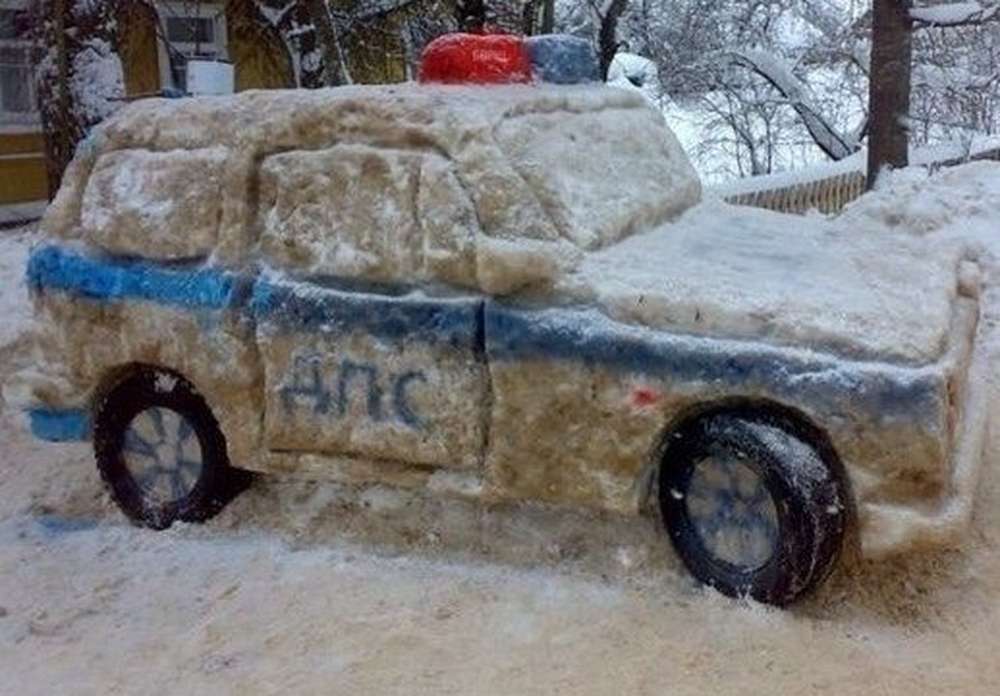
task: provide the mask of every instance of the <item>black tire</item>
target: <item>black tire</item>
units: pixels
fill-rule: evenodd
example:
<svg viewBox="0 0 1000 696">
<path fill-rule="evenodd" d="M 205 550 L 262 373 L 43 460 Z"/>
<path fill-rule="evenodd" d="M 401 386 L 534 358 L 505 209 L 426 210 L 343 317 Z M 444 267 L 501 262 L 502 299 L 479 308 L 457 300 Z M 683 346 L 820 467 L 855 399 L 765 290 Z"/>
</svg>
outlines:
<svg viewBox="0 0 1000 696">
<path fill-rule="evenodd" d="M 202 522 L 214 516 L 250 482 L 250 473 L 230 467 L 224 437 L 214 416 L 203 398 L 191 384 L 178 374 L 164 369 L 143 366 L 135 369 L 102 396 L 96 407 L 94 421 L 94 450 L 98 470 L 117 505 L 133 522 L 155 529 L 165 529 L 175 521 Z M 134 420 L 143 412 L 172 413 L 185 422 L 185 438 L 195 435 L 200 455 L 199 468 L 189 489 L 175 499 L 154 499 L 136 479 L 126 462 L 126 435 Z"/>
<path fill-rule="evenodd" d="M 814 589 L 828 576 L 840 554 L 848 518 L 848 492 L 839 469 L 798 434 L 792 422 L 765 414 L 721 414 L 705 416 L 682 428 L 668 439 L 661 466 L 659 493 L 662 515 L 667 531 L 679 556 L 697 579 L 727 595 L 737 597 L 748 596 L 770 605 L 787 605 Z M 744 559 L 763 548 L 762 558 L 738 563 L 726 557 L 725 542 L 739 538 Z M 729 481 L 716 487 L 715 500 L 704 504 L 708 471 L 717 477 L 719 471 L 728 471 Z M 749 476 L 756 487 L 752 501 L 740 489 Z M 741 469 L 742 480 L 734 483 L 733 470 Z M 691 484 L 699 467 L 704 467 L 697 483 Z M 771 502 L 762 501 L 760 490 L 766 490 Z M 750 534 L 756 534 L 751 548 Z"/>
</svg>

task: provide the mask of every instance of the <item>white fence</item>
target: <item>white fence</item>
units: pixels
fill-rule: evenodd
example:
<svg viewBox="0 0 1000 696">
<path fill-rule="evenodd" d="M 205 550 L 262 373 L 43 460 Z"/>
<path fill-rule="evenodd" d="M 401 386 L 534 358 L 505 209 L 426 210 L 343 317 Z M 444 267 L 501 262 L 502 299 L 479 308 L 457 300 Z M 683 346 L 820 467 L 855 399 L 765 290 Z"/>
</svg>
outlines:
<svg viewBox="0 0 1000 696">
<path fill-rule="evenodd" d="M 768 176 L 759 177 L 760 189 L 724 196 L 725 201 L 732 204 L 756 207 L 787 213 L 801 214 L 814 209 L 826 214 L 838 212 L 864 192 L 866 177 L 864 171 L 849 171 L 826 177 L 803 181 L 789 185 L 768 187 Z M 1000 161 L 1000 147 L 975 153 L 969 157 L 955 157 L 919 163 L 935 168 L 958 165 L 969 161 L 984 160 Z"/>
</svg>

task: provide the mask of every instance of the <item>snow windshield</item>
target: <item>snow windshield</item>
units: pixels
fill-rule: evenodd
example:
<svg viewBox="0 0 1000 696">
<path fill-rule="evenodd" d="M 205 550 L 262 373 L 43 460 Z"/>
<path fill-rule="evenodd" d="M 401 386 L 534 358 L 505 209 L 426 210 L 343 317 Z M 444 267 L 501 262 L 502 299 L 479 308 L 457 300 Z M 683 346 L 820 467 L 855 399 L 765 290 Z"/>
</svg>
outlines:
<svg viewBox="0 0 1000 696">
<path fill-rule="evenodd" d="M 581 249 L 598 249 L 663 221 L 696 203 L 700 194 L 699 184 L 676 140 L 657 115 L 647 109 L 605 109 L 583 113 L 530 113 L 505 119 L 495 132 L 498 144 L 515 169 L 524 179 L 560 235 Z"/>
</svg>

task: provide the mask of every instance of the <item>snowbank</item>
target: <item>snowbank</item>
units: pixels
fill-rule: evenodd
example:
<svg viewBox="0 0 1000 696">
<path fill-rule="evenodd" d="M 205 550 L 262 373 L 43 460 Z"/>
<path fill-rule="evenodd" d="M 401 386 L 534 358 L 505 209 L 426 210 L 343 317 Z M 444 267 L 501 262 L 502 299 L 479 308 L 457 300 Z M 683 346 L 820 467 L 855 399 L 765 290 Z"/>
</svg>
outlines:
<svg viewBox="0 0 1000 696">
<path fill-rule="evenodd" d="M 849 205 L 839 218 L 839 224 L 846 227 L 862 227 L 866 232 L 877 233 L 879 227 L 925 237 L 960 239 L 1000 252 L 1000 162 L 977 162 L 944 169 L 932 174 L 919 166 L 885 174 L 880 180 L 878 188 Z"/>
<path fill-rule="evenodd" d="M 31 306 L 24 280 L 24 275 L 30 248 L 35 239 L 34 228 L 24 228 L 7 232 L 0 231 L 0 353 L 6 351 L 27 329 L 32 320 Z"/>
</svg>

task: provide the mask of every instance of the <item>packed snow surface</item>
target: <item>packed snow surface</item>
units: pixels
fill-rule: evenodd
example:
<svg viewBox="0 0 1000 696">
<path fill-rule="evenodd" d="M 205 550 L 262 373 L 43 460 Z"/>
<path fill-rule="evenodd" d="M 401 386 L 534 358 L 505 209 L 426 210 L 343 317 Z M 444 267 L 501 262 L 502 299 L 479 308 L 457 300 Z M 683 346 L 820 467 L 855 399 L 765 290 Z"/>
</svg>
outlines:
<svg viewBox="0 0 1000 696">
<path fill-rule="evenodd" d="M 0 354 L 4 353 L 21 336 L 32 319 L 32 309 L 24 280 L 25 270 L 31 245 L 36 237 L 30 227 L 17 230 L 7 231 L 0 230 Z"/>
<path fill-rule="evenodd" d="M 1000 163 L 985 161 L 940 170 L 931 176 L 923 168 L 915 167 L 882 176 L 877 189 L 854 202 L 838 218 L 843 227 L 871 230 L 881 227 L 927 239 L 934 246 L 929 252 L 939 255 L 941 242 L 949 239 L 970 242 L 979 250 L 997 253 L 997 239 L 1000 234 Z"/>
<path fill-rule="evenodd" d="M 444 283 L 491 294 L 506 294 L 549 283 L 584 250 L 596 249 L 675 217 L 700 199 L 701 183 L 661 115 L 634 92 L 602 86 L 355 86 L 326 90 L 267 90 L 222 97 L 135 101 L 101 124 L 82 147 L 42 225 L 48 233 L 79 238 L 112 254 L 178 258 L 209 258 L 213 245 L 225 262 L 246 265 L 242 236 L 250 229 L 258 234 L 259 252 L 277 267 L 304 274 L 335 275 L 380 282 Z M 156 242 L 148 250 L 136 248 L 137 240 Z"/>
</svg>

